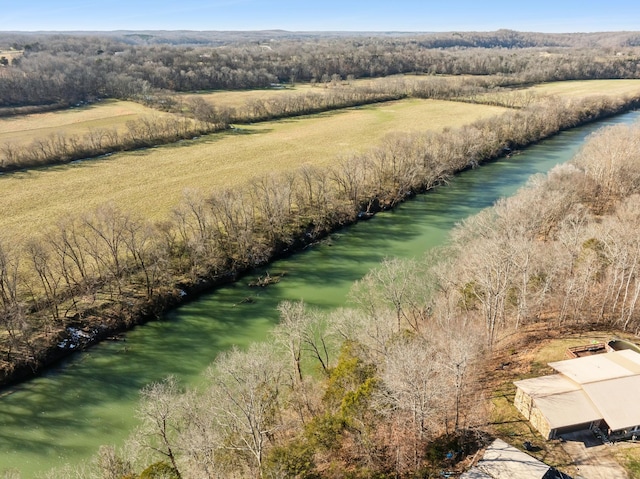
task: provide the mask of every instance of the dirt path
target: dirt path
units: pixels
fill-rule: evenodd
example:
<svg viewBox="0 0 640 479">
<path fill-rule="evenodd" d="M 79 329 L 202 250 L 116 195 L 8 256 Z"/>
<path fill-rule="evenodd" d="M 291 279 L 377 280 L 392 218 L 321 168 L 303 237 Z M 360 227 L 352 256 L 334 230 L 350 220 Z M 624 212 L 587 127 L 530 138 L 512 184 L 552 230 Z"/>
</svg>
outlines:
<svg viewBox="0 0 640 479">
<path fill-rule="evenodd" d="M 561 445 L 572 458 L 578 470 L 578 474 L 575 479 L 628 479 L 628 475 L 622 466 L 617 462 L 613 456 L 611 448 L 616 446 L 609 446 L 596 441 L 591 432 L 586 432 L 566 436 L 566 441 Z"/>
</svg>

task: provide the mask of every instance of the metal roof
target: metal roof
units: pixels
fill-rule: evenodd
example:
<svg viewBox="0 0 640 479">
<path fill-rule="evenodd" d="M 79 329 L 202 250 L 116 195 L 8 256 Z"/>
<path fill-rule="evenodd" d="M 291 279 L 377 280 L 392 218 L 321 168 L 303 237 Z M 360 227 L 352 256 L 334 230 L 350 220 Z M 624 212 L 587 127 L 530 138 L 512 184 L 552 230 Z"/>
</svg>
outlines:
<svg viewBox="0 0 640 479">
<path fill-rule="evenodd" d="M 548 421 L 552 429 L 575 425 L 585 424 L 603 418 L 611 430 L 621 430 L 640 425 L 640 368 L 640 354 L 632 350 L 622 350 L 609 353 L 590 356 L 549 363 L 559 374 L 524 380 L 515 382 L 515 385 L 532 398 L 535 405 Z"/>
<path fill-rule="evenodd" d="M 467 471 L 460 476 L 460 479 L 493 479 L 493 478 L 476 467 L 474 467 Z"/>
<path fill-rule="evenodd" d="M 580 390 L 534 398 L 534 402 L 536 406 L 546 418 L 551 428 L 553 429 L 582 424 L 585 424 L 602 419 L 603 415 L 593 403 L 585 392 Z"/>
<path fill-rule="evenodd" d="M 581 386 L 575 382 L 560 374 L 552 374 L 554 375 L 543 376 L 514 382 L 515 385 L 533 398 L 580 390 Z"/>
<path fill-rule="evenodd" d="M 487 476 L 478 475 L 469 477 L 473 479 L 483 479 L 488 476 L 493 479 L 542 479 L 549 469 L 549 466 L 523 452 L 499 439 L 496 439 L 487 449 L 483 457 L 478 463 L 476 467 Z"/>
<path fill-rule="evenodd" d="M 600 412 L 611 430 L 621 430 L 640 425 L 640 375 L 635 376 L 620 378 L 583 385 L 584 390 L 595 406 Z"/>
<path fill-rule="evenodd" d="M 549 366 L 576 382 L 582 384 L 630 376 L 640 374 L 640 355 L 630 350 L 624 350 L 572 359 L 549 363 Z M 636 355 L 638 358 L 631 356 Z"/>
</svg>

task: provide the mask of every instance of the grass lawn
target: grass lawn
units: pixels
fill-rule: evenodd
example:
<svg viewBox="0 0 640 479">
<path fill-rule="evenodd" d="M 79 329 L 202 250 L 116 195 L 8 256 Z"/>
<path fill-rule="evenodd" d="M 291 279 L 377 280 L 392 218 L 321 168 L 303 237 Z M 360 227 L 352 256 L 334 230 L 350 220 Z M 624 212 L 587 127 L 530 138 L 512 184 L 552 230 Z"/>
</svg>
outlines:
<svg viewBox="0 0 640 479">
<path fill-rule="evenodd" d="M 620 443 L 616 445 L 615 457 L 626 469 L 630 479 L 640 479 L 640 443 L 630 443 Z"/>
<path fill-rule="evenodd" d="M 180 143 L 145 150 L 116 154 L 106 158 L 0 176 L 0 187 L 3 193 L 0 214 L 0 232 L 19 238 L 25 238 L 42 231 L 66 215 L 88 210 L 106 202 L 112 202 L 122 208 L 153 219 L 163 219 L 179 202 L 185 188 L 208 189 L 239 186 L 256 176 L 273 172 L 290 170 L 304 164 L 326 166 L 337 163 L 337 156 L 365 150 L 379 143 L 384 135 L 392 131 L 435 130 L 463 125 L 477 119 L 501 113 L 505 109 L 454 102 L 424 100 L 405 100 L 292 119 L 261 123 Z"/>
<path fill-rule="evenodd" d="M 81 137 L 92 129 L 116 129 L 120 132 L 126 131 L 126 122 L 144 117 L 169 115 L 130 101 L 109 100 L 80 107 L 49 112 L 0 118 L 0 145 L 9 143 L 15 146 L 28 145 L 38 138 L 44 138 L 60 133 L 66 136 L 76 135 Z"/>
</svg>

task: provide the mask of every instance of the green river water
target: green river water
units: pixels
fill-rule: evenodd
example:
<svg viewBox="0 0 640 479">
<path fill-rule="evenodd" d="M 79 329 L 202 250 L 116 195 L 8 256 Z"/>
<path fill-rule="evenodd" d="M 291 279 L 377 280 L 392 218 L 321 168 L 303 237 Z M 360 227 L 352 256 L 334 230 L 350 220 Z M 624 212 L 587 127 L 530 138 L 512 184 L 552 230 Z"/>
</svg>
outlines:
<svg viewBox="0 0 640 479">
<path fill-rule="evenodd" d="M 26 479 L 65 463 L 80 464 L 88 460 L 102 444 L 121 445 L 136 423 L 134 413 L 140 390 L 144 385 L 174 374 L 186 385 L 198 383 L 202 373 L 222 349 L 265 339 L 268 331 L 277 320 L 276 305 L 283 300 L 303 300 L 311 306 L 328 309 L 344 305 L 350 285 L 386 257 L 418 257 L 432 247 L 443 243 L 456 222 L 492 204 L 497 198 L 512 195 L 532 174 L 545 172 L 557 164 L 565 162 L 575 154 L 589 133 L 604 125 L 633 122 L 640 117 L 640 112 L 631 112 L 599 123 L 564 132 L 521 153 L 461 174 L 449 186 L 440 188 L 405 203 L 395 210 L 378 214 L 374 218 L 338 232 L 312 248 L 269 266 L 270 274 L 287 272 L 280 282 L 266 288 L 248 288 L 250 277 L 206 295 L 167 314 L 165 320 L 146 324 L 126 334 L 126 341 L 106 342 L 76 355 L 43 376 L 2 392 L 0 399 L 0 471 L 19 470 Z M 241 303 L 248 296 L 254 296 L 254 303 Z"/>
</svg>

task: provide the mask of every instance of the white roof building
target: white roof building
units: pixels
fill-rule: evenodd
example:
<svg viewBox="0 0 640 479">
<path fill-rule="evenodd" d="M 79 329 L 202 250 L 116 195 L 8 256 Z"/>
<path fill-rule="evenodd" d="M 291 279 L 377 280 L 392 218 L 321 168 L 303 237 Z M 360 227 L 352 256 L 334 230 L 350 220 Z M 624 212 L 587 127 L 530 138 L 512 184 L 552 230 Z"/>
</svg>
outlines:
<svg viewBox="0 0 640 479">
<path fill-rule="evenodd" d="M 517 388 L 515 405 L 543 436 L 550 439 L 563 433 L 598 426 L 614 434 L 629 435 L 636 432 L 640 435 L 640 366 L 640 354 L 630 350 L 623 350 L 549 363 L 559 374 L 518 381 L 514 383 Z"/>
</svg>

